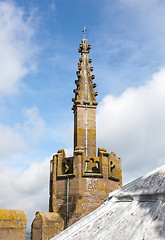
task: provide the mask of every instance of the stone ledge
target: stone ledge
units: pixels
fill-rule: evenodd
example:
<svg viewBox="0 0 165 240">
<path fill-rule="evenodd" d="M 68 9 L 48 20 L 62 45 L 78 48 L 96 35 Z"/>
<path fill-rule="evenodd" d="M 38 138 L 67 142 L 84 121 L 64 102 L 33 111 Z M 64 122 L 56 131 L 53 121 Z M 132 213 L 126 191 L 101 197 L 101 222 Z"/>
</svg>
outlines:
<svg viewBox="0 0 165 240">
<path fill-rule="evenodd" d="M 19 210 L 14 210 L 0 209 L 0 229 L 3 228 L 26 228 L 27 220 L 25 215 L 23 211 Z"/>
</svg>

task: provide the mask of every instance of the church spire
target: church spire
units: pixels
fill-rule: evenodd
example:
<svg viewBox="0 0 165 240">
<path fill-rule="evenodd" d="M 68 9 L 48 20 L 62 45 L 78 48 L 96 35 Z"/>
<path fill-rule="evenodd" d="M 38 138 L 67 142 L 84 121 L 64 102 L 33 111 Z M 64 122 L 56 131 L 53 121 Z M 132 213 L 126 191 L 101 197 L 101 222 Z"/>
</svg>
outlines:
<svg viewBox="0 0 165 240">
<path fill-rule="evenodd" d="M 77 88 L 73 90 L 75 97 L 71 100 L 75 103 L 73 104 L 74 118 L 74 148 L 77 146 L 81 146 L 85 148 L 86 156 L 90 154 L 96 154 L 96 146 L 91 147 L 92 143 L 90 142 L 93 141 L 96 143 L 96 121 L 95 112 L 97 104 L 96 100 L 96 96 L 99 94 L 93 89 L 96 87 L 96 84 L 92 82 L 95 77 L 92 73 L 93 69 L 90 65 L 93 59 L 88 58 L 88 54 L 91 48 L 91 44 L 87 44 L 87 40 L 85 36 L 86 29 L 85 26 L 83 32 L 84 36 L 78 50 L 81 54 L 81 58 L 79 58 L 78 67 L 78 71 L 76 72 L 78 79 L 75 81 Z"/>
<path fill-rule="evenodd" d="M 72 99 L 73 103 L 74 102 L 73 106 L 73 110 L 74 110 L 77 104 L 84 104 L 97 105 L 96 99 L 96 95 L 97 97 L 98 93 L 94 91 L 94 89 L 96 87 L 96 83 L 93 83 L 93 79 L 95 78 L 95 75 L 92 75 L 93 67 L 89 66 L 92 61 L 92 59 L 90 58 L 88 58 L 88 54 L 91 48 L 91 44 L 87 44 L 87 39 L 83 38 L 81 43 L 80 44 L 78 51 L 81 53 L 81 58 L 79 58 L 78 67 L 78 71 L 76 72 L 78 79 L 79 80 L 75 80 L 75 81 L 77 88 L 73 90 L 75 94 L 75 98 Z M 84 32 L 84 36 L 85 38 L 85 33 L 86 29 L 84 26 L 83 34 Z"/>
</svg>

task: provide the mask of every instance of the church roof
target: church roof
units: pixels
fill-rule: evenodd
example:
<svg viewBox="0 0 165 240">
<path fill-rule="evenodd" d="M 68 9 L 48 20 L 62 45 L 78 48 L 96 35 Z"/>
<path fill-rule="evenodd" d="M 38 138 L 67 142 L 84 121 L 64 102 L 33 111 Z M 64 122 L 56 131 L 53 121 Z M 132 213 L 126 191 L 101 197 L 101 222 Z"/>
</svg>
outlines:
<svg viewBox="0 0 165 240">
<path fill-rule="evenodd" d="M 165 239 L 165 164 L 163 166 L 136 180 L 111 193 L 102 205 L 94 211 L 74 224 L 52 239 L 53 240 L 92 240 L 90 239 L 99 240 L 160 240 Z"/>
</svg>

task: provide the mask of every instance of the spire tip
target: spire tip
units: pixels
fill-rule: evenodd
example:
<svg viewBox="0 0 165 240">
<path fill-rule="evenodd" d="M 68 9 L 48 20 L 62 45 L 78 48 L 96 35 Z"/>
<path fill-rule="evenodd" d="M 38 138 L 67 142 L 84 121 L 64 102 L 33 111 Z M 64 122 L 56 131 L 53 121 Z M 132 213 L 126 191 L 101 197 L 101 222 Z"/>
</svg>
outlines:
<svg viewBox="0 0 165 240">
<path fill-rule="evenodd" d="M 87 30 L 85 26 L 84 27 L 83 31 L 82 31 L 84 35 L 84 40 L 85 38 L 85 33 Z"/>
</svg>

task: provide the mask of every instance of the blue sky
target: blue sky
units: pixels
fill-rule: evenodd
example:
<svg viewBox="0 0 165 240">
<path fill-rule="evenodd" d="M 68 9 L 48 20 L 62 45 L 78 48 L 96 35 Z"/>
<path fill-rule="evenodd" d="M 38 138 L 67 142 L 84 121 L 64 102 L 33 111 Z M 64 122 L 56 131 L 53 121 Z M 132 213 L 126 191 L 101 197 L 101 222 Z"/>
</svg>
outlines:
<svg viewBox="0 0 165 240">
<path fill-rule="evenodd" d="M 23 209 L 28 217 L 29 224 L 37 210 L 48 211 L 48 203 L 49 162 L 52 156 L 58 149 L 65 148 L 69 156 L 73 151 L 73 114 L 71 110 L 74 84 L 76 77 L 77 65 L 79 54 L 77 50 L 83 36 L 82 31 L 85 25 L 87 28 L 87 38 L 92 47 L 90 54 L 96 77 L 99 104 L 97 114 L 97 147 L 105 147 L 109 152 L 114 151 L 122 158 L 123 178 L 125 183 L 138 177 L 163 164 L 165 159 L 165 107 L 165 24 L 165 2 L 161 0 L 93 0 L 89 1 L 85 0 L 33 0 L 29 1 L 21 0 L 10 1 L 0 1 L 0 120 L 0 179 L 1 195 L 0 202 L 1 208 Z"/>
</svg>

